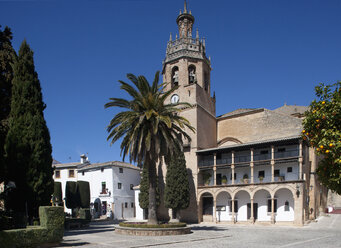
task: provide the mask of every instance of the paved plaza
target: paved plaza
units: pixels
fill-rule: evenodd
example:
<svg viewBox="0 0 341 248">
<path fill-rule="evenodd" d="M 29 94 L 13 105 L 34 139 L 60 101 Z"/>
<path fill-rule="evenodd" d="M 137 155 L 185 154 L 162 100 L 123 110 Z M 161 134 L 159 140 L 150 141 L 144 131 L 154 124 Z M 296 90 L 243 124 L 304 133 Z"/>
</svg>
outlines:
<svg viewBox="0 0 341 248">
<path fill-rule="evenodd" d="M 241 225 L 207 224 L 201 224 L 191 225 L 192 233 L 187 235 L 152 237 L 119 235 L 114 232 L 115 225 L 108 223 L 97 223 L 91 224 L 89 228 L 78 230 L 73 230 L 65 232 L 64 241 L 58 247 L 74 247 L 87 248 L 92 247 L 96 248 L 103 247 L 135 248 L 144 247 L 184 247 L 188 248 L 193 247 L 197 248 L 204 247 L 229 247 L 248 248 L 259 247 L 266 248 L 270 247 L 287 248 L 293 247 L 298 248 L 304 247 L 315 248 L 319 247 L 324 248 L 341 248 L 341 214 L 332 214 L 328 216 L 319 217 L 318 220 L 302 227 L 284 226 L 265 226 L 255 225 L 245 226 Z"/>
</svg>

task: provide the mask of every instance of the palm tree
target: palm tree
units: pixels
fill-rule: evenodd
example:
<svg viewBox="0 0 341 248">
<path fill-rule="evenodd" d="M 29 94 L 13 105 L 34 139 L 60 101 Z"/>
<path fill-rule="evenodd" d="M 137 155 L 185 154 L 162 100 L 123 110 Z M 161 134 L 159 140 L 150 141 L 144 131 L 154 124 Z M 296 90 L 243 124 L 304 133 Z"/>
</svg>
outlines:
<svg viewBox="0 0 341 248">
<path fill-rule="evenodd" d="M 121 155 L 123 155 L 123 161 L 128 154 L 130 160 L 147 167 L 149 174 L 149 209 L 148 224 L 157 224 L 156 205 L 156 164 L 161 161 L 162 156 L 172 156 L 177 149 L 182 149 L 182 139 L 183 137 L 190 141 L 190 136 L 185 132 L 185 128 L 194 132 L 195 130 L 190 124 L 188 120 L 178 114 L 182 108 L 187 108 L 192 106 L 188 103 L 165 104 L 165 100 L 172 94 L 176 88 L 164 92 L 165 84 L 159 84 L 159 70 L 156 75 L 151 86 L 144 76 L 137 77 L 132 74 L 127 74 L 127 78 L 133 83 L 133 86 L 120 80 L 121 89 L 127 92 L 132 98 L 132 100 L 128 100 L 120 98 L 110 98 L 110 102 L 105 104 L 105 108 L 114 107 L 119 107 L 127 110 L 120 112 L 114 116 L 107 128 L 109 134 L 107 140 L 111 140 L 111 145 L 121 138 L 123 138 L 121 145 Z"/>
</svg>

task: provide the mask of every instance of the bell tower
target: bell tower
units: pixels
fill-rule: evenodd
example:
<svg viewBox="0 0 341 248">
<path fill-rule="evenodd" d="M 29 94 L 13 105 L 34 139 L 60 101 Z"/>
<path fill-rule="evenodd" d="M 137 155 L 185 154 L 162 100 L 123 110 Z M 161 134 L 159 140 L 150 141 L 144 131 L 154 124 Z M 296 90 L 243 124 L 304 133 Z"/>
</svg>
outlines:
<svg viewBox="0 0 341 248">
<path fill-rule="evenodd" d="M 194 106 L 190 109 L 184 110 L 183 114 L 197 130 L 196 134 L 192 135 L 191 149 L 201 149 L 216 146 L 215 108 L 215 96 L 211 97 L 211 84 L 210 80 L 211 64 L 210 60 L 206 56 L 206 49 L 205 38 L 199 38 L 199 32 L 197 28 L 195 38 L 192 37 L 192 32 L 195 19 L 191 12 L 187 10 L 187 4 L 185 0 L 183 12 L 181 9 L 176 21 L 179 33 L 175 37 L 174 41 L 171 34 L 166 49 L 166 56 L 163 62 L 163 81 L 168 83 L 167 90 L 178 85 L 178 88 L 170 98 L 169 102 L 188 102 Z M 203 123 L 207 124 L 202 129 L 199 123 Z"/>
<path fill-rule="evenodd" d="M 182 210 L 182 215 L 187 217 L 184 221 L 194 222 L 198 221 L 197 201 L 196 197 L 198 181 L 198 163 L 196 151 L 207 148 L 216 147 L 217 141 L 215 107 L 215 97 L 211 95 L 211 83 L 210 79 L 211 67 L 211 62 L 206 56 L 206 46 L 204 38 L 200 38 L 198 29 L 197 28 L 195 37 L 192 36 L 194 21 L 194 17 L 188 9 L 185 0 L 184 9 L 179 14 L 176 20 L 178 28 L 178 33 L 173 41 L 171 34 L 166 49 L 166 56 L 163 62 L 163 67 L 162 71 L 163 77 L 163 82 L 167 83 L 166 90 L 178 86 L 171 96 L 167 99 L 168 103 L 187 102 L 193 106 L 182 110 L 181 115 L 187 119 L 196 130 L 196 133 L 186 130 L 191 139 L 191 143 L 184 143 L 184 152 L 186 161 L 186 165 L 193 180 L 191 185 L 191 197 L 189 209 Z"/>
</svg>

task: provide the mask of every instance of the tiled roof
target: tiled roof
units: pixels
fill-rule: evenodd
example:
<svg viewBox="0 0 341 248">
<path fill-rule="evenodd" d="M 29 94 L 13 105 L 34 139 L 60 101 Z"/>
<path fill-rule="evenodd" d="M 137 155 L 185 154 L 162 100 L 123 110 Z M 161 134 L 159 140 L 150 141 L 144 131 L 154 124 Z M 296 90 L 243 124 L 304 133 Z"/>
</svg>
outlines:
<svg viewBox="0 0 341 248">
<path fill-rule="evenodd" d="M 242 109 L 238 109 L 228 113 L 222 115 L 217 117 L 217 118 L 221 118 L 234 116 L 237 115 L 241 115 L 253 112 L 256 111 L 260 111 L 264 109 L 262 108 L 240 108 Z"/>
<path fill-rule="evenodd" d="M 224 146 L 206 149 L 200 150 L 196 152 L 198 153 L 202 153 L 207 152 L 220 150 L 232 148 L 238 148 L 252 146 L 262 144 L 276 143 L 277 142 L 286 141 L 297 140 L 301 138 L 301 136 L 296 135 L 294 136 L 284 137 L 282 138 L 265 140 L 249 142 L 247 143 L 230 145 L 228 146 Z"/>
<path fill-rule="evenodd" d="M 111 166 L 119 167 L 123 167 L 133 169 L 140 170 L 140 168 L 131 164 L 123 162 L 117 161 L 107 161 L 109 162 L 99 163 L 88 164 L 78 169 L 79 171 L 95 169 L 105 167 L 113 167 Z"/>
<path fill-rule="evenodd" d="M 275 112 L 286 115 L 292 115 L 294 116 L 301 115 L 305 114 L 303 113 L 308 110 L 308 107 L 306 106 L 288 105 L 284 104 L 283 106 L 273 110 Z"/>
<path fill-rule="evenodd" d="M 71 163 L 64 163 L 52 164 L 53 167 L 60 168 L 74 167 L 78 167 L 77 166 L 82 164 L 79 162 L 73 162 Z"/>
</svg>

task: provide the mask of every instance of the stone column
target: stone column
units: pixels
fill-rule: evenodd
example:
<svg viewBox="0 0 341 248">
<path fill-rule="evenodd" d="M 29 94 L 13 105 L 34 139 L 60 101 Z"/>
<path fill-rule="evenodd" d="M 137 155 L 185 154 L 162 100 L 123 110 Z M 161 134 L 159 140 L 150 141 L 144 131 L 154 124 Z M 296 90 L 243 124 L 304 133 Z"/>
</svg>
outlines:
<svg viewBox="0 0 341 248">
<path fill-rule="evenodd" d="M 216 153 L 214 153 L 214 159 L 213 174 L 213 178 L 214 176 L 213 181 L 213 185 L 216 186 Z"/>
<path fill-rule="evenodd" d="M 213 197 L 213 222 L 216 223 L 217 222 L 216 215 L 216 197 Z"/>
<path fill-rule="evenodd" d="M 234 175 L 235 172 L 234 171 L 235 167 L 234 162 L 234 151 L 232 151 L 232 160 L 231 165 L 232 173 L 231 171 L 232 175 L 232 184 L 235 184 Z"/>
<path fill-rule="evenodd" d="M 232 204 L 232 211 L 231 209 L 232 213 L 232 220 L 235 224 L 235 212 L 234 208 L 235 208 L 234 202 L 234 198 L 232 198 L 231 201 L 232 201 L 231 206 Z"/>
<path fill-rule="evenodd" d="M 303 154 L 302 147 L 303 149 L 302 144 L 302 140 L 300 140 L 299 143 L 299 178 L 297 179 L 302 180 L 302 176 L 303 164 Z"/>
<path fill-rule="evenodd" d="M 294 195 L 294 224 L 297 225 L 302 226 L 304 223 L 304 194 L 303 189 L 304 191 L 303 184 L 304 183 L 300 183 L 298 188 L 299 194 L 297 194 L 297 191 Z"/>
<path fill-rule="evenodd" d="M 254 164 L 253 160 L 254 150 L 255 149 L 251 148 L 251 160 L 250 164 L 251 170 L 251 182 L 253 185 L 254 181 Z"/>
<path fill-rule="evenodd" d="M 274 168 L 275 164 L 274 157 L 274 146 L 271 146 L 271 182 L 274 182 Z"/>
<path fill-rule="evenodd" d="M 251 213 L 250 222 L 253 223 L 254 223 L 254 205 L 253 207 L 254 199 L 252 198 L 250 199 L 251 203 Z"/>
<path fill-rule="evenodd" d="M 274 206 L 274 202 L 275 200 L 272 196 L 271 201 L 271 223 L 274 224 L 275 223 L 275 219 Z"/>
</svg>

